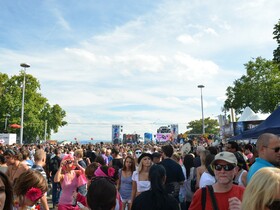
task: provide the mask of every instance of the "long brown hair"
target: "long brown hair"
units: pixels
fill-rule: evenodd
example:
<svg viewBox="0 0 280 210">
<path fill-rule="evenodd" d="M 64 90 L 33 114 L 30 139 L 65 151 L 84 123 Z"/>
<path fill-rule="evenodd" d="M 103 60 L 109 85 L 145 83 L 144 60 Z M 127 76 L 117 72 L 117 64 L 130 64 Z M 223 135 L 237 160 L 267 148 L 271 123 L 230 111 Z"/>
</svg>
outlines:
<svg viewBox="0 0 280 210">
<path fill-rule="evenodd" d="M 127 159 L 130 159 L 132 162 L 131 167 L 130 171 L 131 169 L 131 173 L 132 172 L 136 170 L 135 163 L 135 161 L 133 157 L 129 156 L 128 155 L 125 159 L 124 164 L 122 169 L 123 171 L 127 171 L 128 170 L 125 163 Z"/>
</svg>

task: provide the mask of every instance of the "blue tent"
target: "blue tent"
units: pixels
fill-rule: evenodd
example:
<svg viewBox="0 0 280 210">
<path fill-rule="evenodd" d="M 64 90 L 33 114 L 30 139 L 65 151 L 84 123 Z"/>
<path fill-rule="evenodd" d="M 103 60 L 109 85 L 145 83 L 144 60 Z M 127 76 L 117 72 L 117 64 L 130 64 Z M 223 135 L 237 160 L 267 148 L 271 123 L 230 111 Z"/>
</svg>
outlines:
<svg viewBox="0 0 280 210">
<path fill-rule="evenodd" d="M 239 140 L 246 139 L 257 139 L 261 134 L 266 133 L 272 133 L 278 135 L 280 135 L 280 105 L 267 119 L 260 124 L 254 128 L 246 131 L 239 135 L 232 137 L 229 141 Z"/>
</svg>

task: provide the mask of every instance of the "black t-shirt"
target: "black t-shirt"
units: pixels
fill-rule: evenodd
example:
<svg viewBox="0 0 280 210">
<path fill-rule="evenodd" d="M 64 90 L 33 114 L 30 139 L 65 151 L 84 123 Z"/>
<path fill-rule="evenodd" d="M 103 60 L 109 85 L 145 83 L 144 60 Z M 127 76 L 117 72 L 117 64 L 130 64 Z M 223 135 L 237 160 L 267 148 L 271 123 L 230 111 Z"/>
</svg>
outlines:
<svg viewBox="0 0 280 210">
<path fill-rule="evenodd" d="M 123 168 L 123 158 L 115 158 L 117 159 L 112 159 L 112 166 L 113 166 L 118 169 Z"/>
<path fill-rule="evenodd" d="M 58 156 L 54 156 L 56 157 L 51 158 L 50 163 L 50 172 L 52 172 L 52 176 L 54 177 L 57 171 L 60 166 L 61 158 Z"/>
<path fill-rule="evenodd" d="M 138 196 L 137 196 L 133 202 L 132 206 L 132 210 L 179 210 L 179 205 L 176 199 L 169 195 L 164 195 L 167 196 L 161 195 L 158 197 L 161 200 L 157 202 L 156 201 L 157 197 L 155 197 L 155 196 L 151 190 L 143 192 Z M 160 204 L 158 205 L 160 206 L 156 207 L 156 203 Z"/>
<path fill-rule="evenodd" d="M 182 169 L 182 167 L 177 163 L 173 160 L 169 158 L 168 158 L 161 161 L 160 164 L 163 165 L 166 171 L 166 183 L 177 182 L 183 182 L 185 179 Z"/>
</svg>

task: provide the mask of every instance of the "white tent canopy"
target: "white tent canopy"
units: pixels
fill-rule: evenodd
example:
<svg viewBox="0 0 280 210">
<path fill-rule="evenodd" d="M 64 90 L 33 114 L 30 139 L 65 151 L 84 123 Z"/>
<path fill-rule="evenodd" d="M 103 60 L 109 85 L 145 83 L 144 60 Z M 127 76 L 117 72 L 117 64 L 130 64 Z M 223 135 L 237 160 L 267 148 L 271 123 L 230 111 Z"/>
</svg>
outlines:
<svg viewBox="0 0 280 210">
<path fill-rule="evenodd" d="M 246 107 L 243 112 L 242 114 L 238 120 L 238 122 L 251 121 L 264 120 L 266 119 L 268 115 L 258 114 L 253 111 L 250 107 Z"/>
</svg>

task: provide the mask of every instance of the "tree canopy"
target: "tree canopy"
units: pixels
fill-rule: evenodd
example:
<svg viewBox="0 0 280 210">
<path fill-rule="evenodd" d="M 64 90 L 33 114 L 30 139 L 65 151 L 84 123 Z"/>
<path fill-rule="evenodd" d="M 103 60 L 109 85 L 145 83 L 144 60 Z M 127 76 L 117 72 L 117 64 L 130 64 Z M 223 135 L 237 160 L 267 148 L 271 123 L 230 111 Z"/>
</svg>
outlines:
<svg viewBox="0 0 280 210">
<path fill-rule="evenodd" d="M 214 119 L 210 119 L 210 117 L 204 119 L 205 133 L 217 135 L 219 132 L 219 126 L 218 121 Z M 192 130 L 188 131 L 188 134 L 201 134 L 202 132 L 202 119 L 198 120 L 190 121 L 188 124 L 187 129 L 191 129 Z"/>
<path fill-rule="evenodd" d="M 57 104 L 51 106 L 48 102 L 47 98 L 43 97 L 41 93 L 39 92 L 40 88 L 40 84 L 38 80 L 30 74 L 26 74 L 25 96 L 24 117 L 24 124 L 23 141 L 28 143 L 35 142 L 37 138 L 43 139 L 45 134 L 45 125 L 46 129 L 47 138 L 50 138 L 52 132 L 57 133 L 59 128 L 67 124 L 67 122 L 63 120 L 66 116 L 66 112 Z M 11 78 L 6 74 L 0 73 L 0 131 L 4 131 L 6 122 L 5 124 L 7 114 L 9 114 L 8 125 L 13 124 L 20 124 L 21 118 L 22 90 L 22 86 L 24 75 L 23 71 L 18 75 L 12 76 Z M 20 133 L 20 129 L 14 129 L 7 126 L 7 132 L 12 133 L 17 133 L 18 137 Z"/>
<path fill-rule="evenodd" d="M 245 64 L 246 71 L 246 75 L 244 75 L 240 78 L 234 81 L 234 86 L 229 86 L 226 91 L 227 98 L 224 104 L 224 108 L 227 110 L 234 108 L 238 114 L 248 105 L 252 110 L 256 112 L 269 113 L 273 112 L 279 104 L 280 94 L 280 73 L 275 62 L 259 57 L 252 60 Z"/>
<path fill-rule="evenodd" d="M 280 19 L 277 24 L 274 27 L 273 35 L 274 35 L 273 39 L 275 39 L 278 45 L 278 46 L 273 52 L 273 61 L 275 61 L 278 66 L 278 67 L 280 71 Z"/>
</svg>

